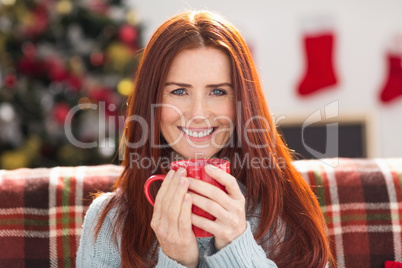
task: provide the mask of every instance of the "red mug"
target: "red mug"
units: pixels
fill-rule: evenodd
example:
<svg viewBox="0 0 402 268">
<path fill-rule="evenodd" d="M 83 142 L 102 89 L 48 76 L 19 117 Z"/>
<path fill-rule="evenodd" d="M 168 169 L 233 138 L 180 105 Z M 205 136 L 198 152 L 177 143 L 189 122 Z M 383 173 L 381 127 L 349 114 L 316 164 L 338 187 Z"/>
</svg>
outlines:
<svg viewBox="0 0 402 268">
<path fill-rule="evenodd" d="M 219 183 L 205 172 L 205 166 L 209 164 L 217 167 L 227 173 L 230 173 L 230 162 L 225 160 L 219 159 L 191 159 L 185 160 L 175 161 L 170 164 L 170 169 L 177 171 L 181 167 L 187 170 L 187 177 L 189 177 L 207 182 L 221 189 L 226 192 L 225 187 Z M 154 200 L 150 193 L 149 189 L 151 184 L 155 181 L 162 181 L 167 175 L 152 175 L 145 183 L 144 188 L 144 192 L 147 199 L 152 206 L 154 205 Z M 192 213 L 207 218 L 211 220 L 215 220 L 215 217 L 201 209 L 196 206 L 192 206 Z M 210 237 L 214 236 L 210 233 L 193 225 L 192 228 L 194 233 L 196 237 Z"/>
</svg>

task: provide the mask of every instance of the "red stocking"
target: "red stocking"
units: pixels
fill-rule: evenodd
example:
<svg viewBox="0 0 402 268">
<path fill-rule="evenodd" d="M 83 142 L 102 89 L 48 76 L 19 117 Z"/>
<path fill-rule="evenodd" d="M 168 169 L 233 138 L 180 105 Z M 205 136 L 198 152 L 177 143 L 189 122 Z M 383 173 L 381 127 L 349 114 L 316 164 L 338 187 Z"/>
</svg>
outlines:
<svg viewBox="0 0 402 268">
<path fill-rule="evenodd" d="M 306 63 L 306 73 L 304 77 L 301 81 L 298 87 L 298 92 L 301 96 L 310 94 L 328 86 L 335 85 L 337 81 L 334 71 L 332 60 L 334 36 L 332 32 L 324 32 L 326 33 L 316 34 L 313 36 L 305 36 L 304 40 Z"/>
<path fill-rule="evenodd" d="M 402 94 L 402 55 L 396 55 L 388 54 L 387 59 L 389 71 L 388 77 L 382 90 L 380 96 L 381 101 L 385 103 L 390 101 L 396 98 Z"/>
</svg>

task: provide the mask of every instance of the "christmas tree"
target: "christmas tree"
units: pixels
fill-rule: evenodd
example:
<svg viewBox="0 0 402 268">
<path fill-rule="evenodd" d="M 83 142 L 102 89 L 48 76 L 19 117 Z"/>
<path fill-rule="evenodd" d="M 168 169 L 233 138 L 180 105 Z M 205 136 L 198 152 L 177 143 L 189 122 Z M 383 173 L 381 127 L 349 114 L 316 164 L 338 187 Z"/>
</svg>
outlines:
<svg viewBox="0 0 402 268">
<path fill-rule="evenodd" d="M 133 89 L 132 82 L 139 58 L 141 24 L 135 11 L 121 0 L 3 0 L 0 5 L 0 168 L 11 169 L 22 167 L 42 167 L 78 165 L 90 165 L 119 162 L 117 154 L 119 141 L 124 127 L 124 111 L 127 97 Z"/>
</svg>

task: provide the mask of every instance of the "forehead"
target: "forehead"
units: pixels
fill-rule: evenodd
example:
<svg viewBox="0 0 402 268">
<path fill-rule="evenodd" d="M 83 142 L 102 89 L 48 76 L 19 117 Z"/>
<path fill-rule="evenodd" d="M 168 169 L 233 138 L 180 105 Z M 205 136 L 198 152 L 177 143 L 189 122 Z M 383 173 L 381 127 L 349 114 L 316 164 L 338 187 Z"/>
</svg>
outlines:
<svg viewBox="0 0 402 268">
<path fill-rule="evenodd" d="M 202 47 L 204 48 L 187 49 L 180 52 L 174 57 L 168 73 L 167 80 L 173 79 L 186 78 L 190 79 L 194 78 L 205 79 L 212 79 L 229 80 L 224 82 L 230 82 L 231 68 L 229 57 L 226 53 L 219 49 L 211 47 Z"/>
</svg>

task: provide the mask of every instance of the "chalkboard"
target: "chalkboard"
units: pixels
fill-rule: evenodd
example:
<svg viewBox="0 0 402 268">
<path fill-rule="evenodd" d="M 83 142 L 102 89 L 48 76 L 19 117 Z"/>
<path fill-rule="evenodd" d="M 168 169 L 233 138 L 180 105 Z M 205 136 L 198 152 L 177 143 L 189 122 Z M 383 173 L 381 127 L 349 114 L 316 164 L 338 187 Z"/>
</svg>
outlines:
<svg viewBox="0 0 402 268">
<path fill-rule="evenodd" d="M 296 159 L 309 159 L 337 157 L 363 158 L 367 157 L 366 130 L 365 122 L 347 122 L 345 123 L 339 122 L 335 124 L 314 124 L 303 128 L 302 124 L 282 125 L 277 128 L 290 149 L 294 150 L 294 155 Z"/>
</svg>

